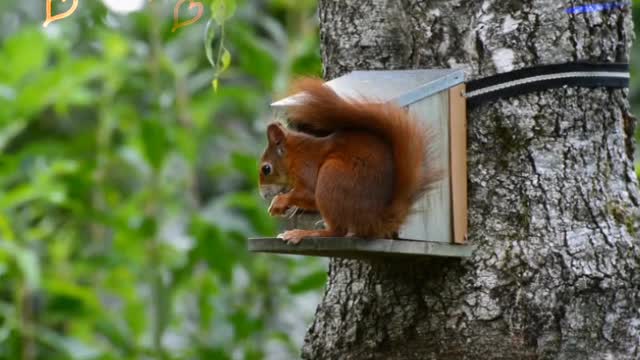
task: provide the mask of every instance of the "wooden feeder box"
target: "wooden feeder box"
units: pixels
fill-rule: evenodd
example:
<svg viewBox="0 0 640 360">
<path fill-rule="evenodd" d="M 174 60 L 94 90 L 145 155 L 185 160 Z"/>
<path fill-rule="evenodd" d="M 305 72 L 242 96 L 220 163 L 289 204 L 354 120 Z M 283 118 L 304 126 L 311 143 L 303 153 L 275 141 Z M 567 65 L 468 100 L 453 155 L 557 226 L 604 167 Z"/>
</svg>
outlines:
<svg viewBox="0 0 640 360">
<path fill-rule="evenodd" d="M 395 103 L 407 109 L 420 121 L 425 122 L 436 134 L 432 147 L 438 165 L 447 174 L 433 189 L 416 202 L 413 212 L 400 230 L 399 239 L 315 238 L 304 238 L 300 244 L 290 245 L 277 238 L 249 238 L 249 251 L 337 257 L 362 258 L 377 256 L 426 256 L 469 257 L 473 247 L 465 243 L 467 235 L 467 178 L 466 155 L 466 102 L 464 96 L 464 74 L 463 70 L 441 69 L 421 70 L 367 71 L 355 71 L 326 83 L 339 95 L 351 98 L 363 97 L 369 100 Z M 304 214 L 295 217 L 285 225 L 286 229 L 297 228 L 310 229 L 318 227 L 319 215 L 310 217 Z M 274 109 L 285 116 L 287 107 L 296 103 L 296 94 L 271 104 Z"/>
</svg>

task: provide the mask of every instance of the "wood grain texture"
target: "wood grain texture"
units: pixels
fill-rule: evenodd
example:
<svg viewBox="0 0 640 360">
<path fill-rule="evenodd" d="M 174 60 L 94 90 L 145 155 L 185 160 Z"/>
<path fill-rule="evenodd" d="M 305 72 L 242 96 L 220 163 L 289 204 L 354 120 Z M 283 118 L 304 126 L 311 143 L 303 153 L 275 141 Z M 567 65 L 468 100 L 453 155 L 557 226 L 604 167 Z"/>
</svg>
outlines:
<svg viewBox="0 0 640 360">
<path fill-rule="evenodd" d="M 341 238 L 308 238 L 296 245 L 288 244 L 277 238 L 257 238 L 249 239 L 249 250 L 255 252 L 307 255 L 333 257 L 367 259 L 378 258 L 383 260 L 392 257 L 458 257 L 469 257 L 473 250 L 473 246 L 451 244 L 436 242 L 418 241 L 402 239 L 364 239 L 339 237 Z"/>
<path fill-rule="evenodd" d="M 431 191 L 422 196 L 417 202 L 412 213 L 405 223 L 400 232 L 400 238 L 447 243 L 452 243 L 451 194 L 451 185 L 447 174 Z M 411 104 L 408 111 L 419 121 L 425 124 L 430 130 L 436 134 L 434 138 L 435 143 L 428 145 L 433 153 L 433 161 L 430 165 L 446 174 L 450 173 L 449 131 L 449 100 L 448 91 L 444 91 Z"/>
<path fill-rule="evenodd" d="M 467 178 L 467 115 L 466 100 L 463 95 L 465 89 L 465 85 L 461 84 L 449 90 L 449 109 L 450 119 L 449 123 L 450 149 L 450 160 L 451 168 L 450 172 L 451 194 L 451 212 L 453 233 L 452 236 L 452 243 L 461 244 L 465 243 L 468 231 Z"/>
</svg>

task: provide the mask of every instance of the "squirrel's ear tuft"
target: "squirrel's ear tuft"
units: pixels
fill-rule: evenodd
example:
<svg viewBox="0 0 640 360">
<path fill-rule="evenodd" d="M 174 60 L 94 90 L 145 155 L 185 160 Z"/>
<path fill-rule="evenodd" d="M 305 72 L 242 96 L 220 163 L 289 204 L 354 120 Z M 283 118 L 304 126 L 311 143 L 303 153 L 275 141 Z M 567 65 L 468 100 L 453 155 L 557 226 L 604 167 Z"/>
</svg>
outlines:
<svg viewBox="0 0 640 360">
<path fill-rule="evenodd" d="M 270 144 L 279 145 L 284 141 L 285 137 L 285 130 L 281 124 L 277 122 L 272 122 L 274 123 L 269 124 L 267 128 L 267 134 L 268 140 Z"/>
</svg>

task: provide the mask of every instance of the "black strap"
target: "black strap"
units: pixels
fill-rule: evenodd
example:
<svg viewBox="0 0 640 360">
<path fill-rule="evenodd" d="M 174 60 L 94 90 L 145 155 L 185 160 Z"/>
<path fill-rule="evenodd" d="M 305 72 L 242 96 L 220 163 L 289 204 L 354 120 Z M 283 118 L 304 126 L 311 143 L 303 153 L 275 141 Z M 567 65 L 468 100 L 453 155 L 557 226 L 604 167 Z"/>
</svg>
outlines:
<svg viewBox="0 0 640 360">
<path fill-rule="evenodd" d="M 502 98 L 566 86 L 626 88 L 629 84 L 629 63 L 565 63 L 530 67 L 471 81 L 466 84 L 466 92 L 467 102 L 471 105 Z"/>
</svg>

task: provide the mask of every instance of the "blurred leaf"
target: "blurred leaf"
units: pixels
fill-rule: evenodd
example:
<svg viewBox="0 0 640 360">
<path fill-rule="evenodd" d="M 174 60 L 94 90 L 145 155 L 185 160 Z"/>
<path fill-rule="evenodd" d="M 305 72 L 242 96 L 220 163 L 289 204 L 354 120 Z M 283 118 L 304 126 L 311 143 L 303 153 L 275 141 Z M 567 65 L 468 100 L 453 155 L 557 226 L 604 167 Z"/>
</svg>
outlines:
<svg viewBox="0 0 640 360">
<path fill-rule="evenodd" d="M 259 177 L 258 164 L 258 158 L 254 155 L 248 154 L 244 154 L 237 152 L 233 152 L 231 155 L 231 161 L 234 168 L 239 170 L 248 179 L 250 184 L 254 185 L 258 184 Z"/>
<path fill-rule="evenodd" d="M 214 57 L 213 50 L 213 41 L 215 38 L 216 32 L 214 27 L 214 23 L 211 18 L 207 23 L 205 29 L 204 46 L 205 52 L 207 59 L 212 67 L 216 67 L 216 61 Z"/>
<path fill-rule="evenodd" d="M 19 94 L 16 103 L 16 107 L 22 116 L 30 116 L 42 111 L 44 107 L 54 104 L 59 108 L 67 107 L 71 105 L 85 105 L 89 103 L 93 100 L 93 92 L 86 87 L 89 81 L 100 75 L 104 69 L 95 59 L 90 58 L 86 58 L 81 60 L 66 62 L 58 65 L 56 69 L 48 70 L 35 79 L 27 83 Z"/>
<path fill-rule="evenodd" d="M 165 159 L 170 150 L 170 143 L 166 129 L 158 120 L 143 120 L 141 123 L 141 132 L 143 149 L 145 156 L 154 169 L 158 170 L 162 166 Z"/>
<path fill-rule="evenodd" d="M 271 88 L 278 68 L 278 64 L 274 56 L 269 50 L 268 43 L 259 37 L 238 21 L 230 25 L 228 29 L 229 37 L 230 41 L 235 49 L 234 54 L 242 70 L 258 79 L 264 88 Z"/>
<path fill-rule="evenodd" d="M 236 10 L 236 0 L 212 0 L 211 7 L 212 17 L 218 24 L 222 24 L 233 16 Z"/>
<path fill-rule="evenodd" d="M 227 49 L 225 48 L 224 47 L 221 57 L 221 67 L 220 72 L 224 72 L 229 66 L 231 62 L 231 55 Z"/>
<path fill-rule="evenodd" d="M 260 330 L 263 325 L 261 321 L 250 316 L 244 309 L 240 309 L 231 315 L 230 319 L 234 327 L 236 334 L 235 334 L 240 340 L 245 339 L 255 332 Z"/>
<path fill-rule="evenodd" d="M 98 332 L 103 336 L 104 336 L 114 345 L 123 352 L 123 355 L 130 356 L 134 353 L 135 349 L 134 338 L 131 337 L 131 334 L 125 332 L 118 328 L 113 324 L 106 320 L 102 320 L 98 322 L 96 327 Z"/>
<path fill-rule="evenodd" d="M 223 233 L 217 227 L 206 222 L 200 219 L 196 219 L 191 226 L 191 233 L 197 241 L 197 245 L 192 249 L 191 253 L 192 263 L 196 263 L 197 259 L 201 259 L 207 262 L 211 269 L 219 275 L 223 281 L 228 282 L 230 281 L 233 267 L 235 263 L 236 256 L 235 252 L 237 248 L 233 246 L 226 239 Z"/>
<path fill-rule="evenodd" d="M 45 283 L 45 289 L 51 294 L 51 298 L 48 302 L 48 310 L 58 315 L 62 315 L 65 318 L 69 316 L 85 316 L 90 315 L 99 310 L 99 302 L 91 288 L 87 287 L 81 287 L 68 281 L 61 281 L 58 279 L 48 279 Z"/>
<path fill-rule="evenodd" d="M 49 49 L 44 35 L 39 29 L 30 27 L 24 29 L 13 36 L 7 39 L 0 53 L 0 63 L 2 63 L 2 67 L 0 67 L 0 79 L 2 79 L 10 84 L 16 84 L 28 74 L 34 75 L 37 71 L 42 69 L 48 60 L 47 54 Z"/>
<path fill-rule="evenodd" d="M 16 121 L 16 122 L 11 123 L 6 126 L 0 130 L 0 152 L 4 150 L 4 149 L 11 140 L 22 132 L 26 127 L 26 122 L 20 122 Z"/>
<path fill-rule="evenodd" d="M 14 243 L 4 241 L 0 240 L 0 255 L 3 252 L 9 256 L 14 261 L 22 276 L 27 289 L 37 289 L 40 285 L 40 267 L 36 255 L 29 250 L 21 247 Z"/>
<path fill-rule="evenodd" d="M 128 54 L 129 50 L 129 45 L 124 37 L 118 33 L 112 32 L 102 32 L 102 41 L 104 49 L 104 54 L 107 59 L 111 61 L 117 61 L 122 59 Z"/>
<path fill-rule="evenodd" d="M 317 289 L 325 285 L 327 280 L 327 275 L 326 271 L 319 271 L 310 274 L 294 282 L 289 285 L 289 291 L 294 294 L 302 293 Z"/>
<path fill-rule="evenodd" d="M 201 359 L 220 360 L 227 360 L 231 359 L 231 357 L 225 353 L 224 349 L 218 348 L 206 347 L 202 347 L 198 349 L 198 351 Z"/>
<path fill-rule="evenodd" d="M 40 330 L 36 333 L 39 340 L 53 348 L 63 352 L 66 356 L 66 358 L 82 360 L 95 359 L 102 353 L 97 348 L 89 346 L 73 338 L 60 335 L 44 329 L 38 329 Z"/>
<path fill-rule="evenodd" d="M 254 194 L 244 193 L 237 193 L 228 197 L 228 205 L 232 208 L 240 209 L 251 222 L 252 227 L 254 228 L 257 234 L 266 236 L 275 234 L 276 230 L 273 219 L 269 215 L 267 211 L 266 212 L 267 207 L 263 200 Z"/>
</svg>

